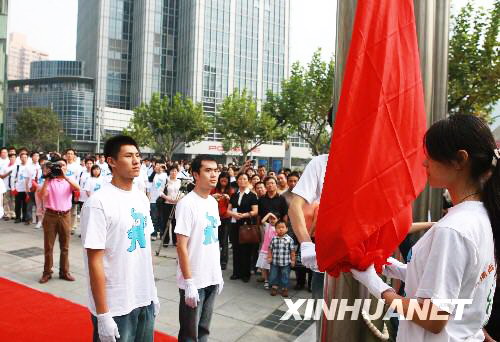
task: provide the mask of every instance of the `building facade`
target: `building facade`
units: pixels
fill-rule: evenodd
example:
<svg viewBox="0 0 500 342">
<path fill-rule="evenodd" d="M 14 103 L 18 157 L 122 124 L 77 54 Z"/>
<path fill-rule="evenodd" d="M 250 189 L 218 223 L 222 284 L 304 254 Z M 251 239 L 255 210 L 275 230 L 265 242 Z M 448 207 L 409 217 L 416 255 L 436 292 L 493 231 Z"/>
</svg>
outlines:
<svg viewBox="0 0 500 342">
<path fill-rule="evenodd" d="M 203 104 L 204 112 L 215 118 L 217 114 L 217 106 L 236 89 L 248 89 L 258 101 L 264 100 L 267 89 L 279 92 L 281 81 L 288 76 L 289 58 L 290 0 L 79 0 L 76 57 L 87 65 L 85 76 L 95 79 L 96 104 L 103 116 L 100 134 L 117 129 L 106 124 L 112 122 L 108 117 L 117 114 L 113 109 L 120 109 L 120 117 L 124 118 L 127 111 L 132 115 L 132 110 L 143 102 L 148 102 L 154 92 L 170 97 L 178 92 Z M 177 151 L 179 155 L 186 156 L 202 153 L 221 155 L 239 154 L 237 151 L 226 153 L 221 152 L 220 135 L 214 129 L 201 144 L 182 147 Z M 279 142 L 260 147 L 262 158 L 285 158 L 285 143 Z"/>
<path fill-rule="evenodd" d="M 17 80 L 30 78 L 30 68 L 31 62 L 36 61 L 47 60 L 49 56 L 45 53 L 37 50 L 27 44 L 26 35 L 19 33 L 11 33 L 9 36 L 9 41 L 8 54 L 9 58 L 8 63 L 8 71 L 7 76 L 9 80 Z"/>
<path fill-rule="evenodd" d="M 0 0 L 0 141 L 4 144 L 4 118 L 6 102 L 7 76 L 7 35 L 8 13 L 8 0 Z"/>
<path fill-rule="evenodd" d="M 16 134 L 16 118 L 26 108 L 37 107 L 50 108 L 59 116 L 64 134 L 71 138 L 76 149 L 82 151 L 92 151 L 95 147 L 95 129 L 96 125 L 94 111 L 94 80 L 83 76 L 83 63 L 79 61 L 42 61 L 40 62 L 32 62 L 31 69 L 31 75 L 30 79 L 8 81 L 8 105 L 6 119 L 6 135 L 7 141 Z"/>
</svg>

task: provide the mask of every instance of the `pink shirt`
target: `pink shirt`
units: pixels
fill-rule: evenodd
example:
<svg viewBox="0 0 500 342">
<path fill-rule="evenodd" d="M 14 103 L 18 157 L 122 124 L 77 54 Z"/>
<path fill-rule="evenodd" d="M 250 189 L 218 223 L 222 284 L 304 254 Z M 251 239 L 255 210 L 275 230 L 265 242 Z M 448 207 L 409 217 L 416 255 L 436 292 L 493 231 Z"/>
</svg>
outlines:
<svg viewBox="0 0 500 342">
<path fill-rule="evenodd" d="M 46 180 L 49 182 L 46 189 L 47 193 L 44 203 L 44 207 L 57 211 L 67 211 L 71 209 L 72 205 L 72 189 L 70 184 L 64 179 L 59 179 L 57 178 L 52 180 Z"/>
<path fill-rule="evenodd" d="M 261 252 L 263 252 L 267 253 L 269 248 L 270 243 L 273 237 L 277 235 L 276 234 L 275 227 L 268 223 L 266 223 L 265 226 L 265 230 L 264 237 L 261 249 Z"/>
</svg>

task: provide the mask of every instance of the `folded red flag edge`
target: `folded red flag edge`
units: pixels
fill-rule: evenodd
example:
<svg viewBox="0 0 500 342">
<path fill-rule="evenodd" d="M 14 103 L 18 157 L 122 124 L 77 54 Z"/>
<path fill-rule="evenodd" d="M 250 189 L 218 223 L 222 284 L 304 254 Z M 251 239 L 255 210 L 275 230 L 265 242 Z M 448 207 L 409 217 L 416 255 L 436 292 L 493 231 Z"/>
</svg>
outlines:
<svg viewBox="0 0 500 342">
<path fill-rule="evenodd" d="M 426 177 L 422 162 L 425 158 L 422 139 L 426 128 L 425 112 L 413 4 L 413 0 L 384 1 L 372 0 L 358 0 L 351 43 L 333 136 L 319 211 L 316 236 L 316 249 L 319 268 L 335 277 L 353 267 L 362 270 L 374 263 L 379 272 L 386 260 L 406 236 L 412 221 L 411 204 L 425 186 Z"/>
</svg>

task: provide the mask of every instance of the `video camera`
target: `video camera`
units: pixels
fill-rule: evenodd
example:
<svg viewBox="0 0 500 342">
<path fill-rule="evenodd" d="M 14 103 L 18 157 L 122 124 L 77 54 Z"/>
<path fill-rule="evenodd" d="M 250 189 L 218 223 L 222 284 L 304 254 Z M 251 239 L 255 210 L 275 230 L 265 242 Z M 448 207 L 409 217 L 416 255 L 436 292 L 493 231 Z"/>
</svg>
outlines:
<svg viewBox="0 0 500 342">
<path fill-rule="evenodd" d="M 45 166 L 48 172 L 47 173 L 46 177 L 49 179 L 51 179 L 59 177 L 63 175 L 62 167 L 59 163 L 55 162 L 47 162 L 46 161 Z"/>
</svg>

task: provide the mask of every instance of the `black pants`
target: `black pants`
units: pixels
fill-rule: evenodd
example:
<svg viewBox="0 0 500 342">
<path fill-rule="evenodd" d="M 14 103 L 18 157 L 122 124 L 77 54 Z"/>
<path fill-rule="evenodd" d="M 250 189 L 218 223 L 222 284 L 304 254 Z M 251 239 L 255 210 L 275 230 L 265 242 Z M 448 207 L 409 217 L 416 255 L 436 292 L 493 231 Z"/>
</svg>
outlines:
<svg viewBox="0 0 500 342">
<path fill-rule="evenodd" d="M 312 275 L 312 271 L 303 266 L 296 266 L 295 269 L 297 286 L 301 288 L 304 288 L 306 284 L 306 275 L 307 277 L 307 288 L 310 289 L 311 287 Z"/>
<path fill-rule="evenodd" d="M 232 240 L 233 250 L 233 275 L 242 278 L 250 278 L 250 270 L 256 265 L 251 265 L 252 259 L 252 253 L 255 247 L 255 244 L 239 244 L 239 232 L 240 224 L 236 223 L 231 224 L 230 235 Z"/>
<path fill-rule="evenodd" d="M 28 206 L 25 200 L 26 198 L 27 193 L 25 192 L 18 192 L 16 196 L 15 197 L 15 209 L 16 219 L 18 219 L 22 221 L 27 221 L 31 220 L 31 216 L 28 212 Z M 22 212 L 22 217 L 21 215 Z"/>
<path fill-rule="evenodd" d="M 228 261 L 228 255 L 229 243 L 228 241 L 229 231 L 231 227 L 230 219 L 222 219 L 221 224 L 218 229 L 218 232 L 219 246 L 221 250 L 220 257 L 220 264 L 223 265 L 227 265 Z"/>
<path fill-rule="evenodd" d="M 159 209 L 160 217 L 160 232 L 162 237 L 167 227 L 167 226 L 170 215 L 172 215 L 171 224 L 171 231 L 167 230 L 165 237 L 163 241 L 164 244 L 170 244 L 170 232 L 172 236 L 172 240 L 173 244 L 176 244 L 176 236 L 174 232 L 176 224 L 175 213 L 172 213 L 172 209 L 173 211 L 175 206 L 176 205 L 167 203 L 162 203 Z"/>
</svg>

